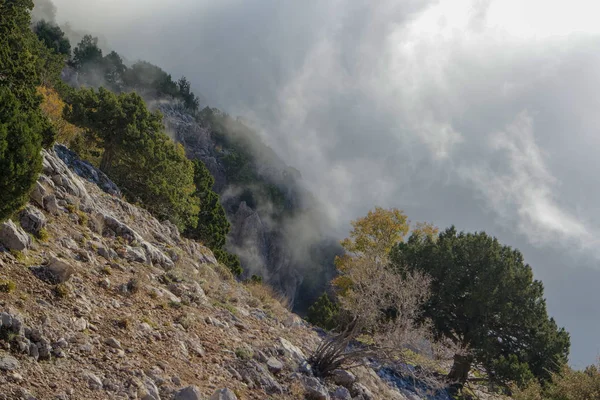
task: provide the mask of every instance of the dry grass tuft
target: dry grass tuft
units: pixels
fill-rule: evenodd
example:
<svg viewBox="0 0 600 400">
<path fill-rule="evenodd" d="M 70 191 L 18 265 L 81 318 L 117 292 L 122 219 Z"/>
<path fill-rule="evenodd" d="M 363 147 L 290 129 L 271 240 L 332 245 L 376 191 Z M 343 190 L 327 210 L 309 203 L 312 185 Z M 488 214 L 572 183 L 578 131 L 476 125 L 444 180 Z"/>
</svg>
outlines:
<svg viewBox="0 0 600 400">
<path fill-rule="evenodd" d="M 285 309 L 289 311 L 291 307 L 290 306 L 290 302 L 288 298 L 274 290 L 273 288 L 263 283 L 249 282 L 245 284 L 246 289 L 248 290 L 252 297 L 260 301 L 265 308 L 276 309 L 281 308 Z"/>
<path fill-rule="evenodd" d="M 218 274 L 221 279 L 225 281 L 232 281 L 234 280 L 234 276 L 230 269 L 219 262 L 218 264 L 214 265 L 213 267 L 214 271 Z"/>
</svg>

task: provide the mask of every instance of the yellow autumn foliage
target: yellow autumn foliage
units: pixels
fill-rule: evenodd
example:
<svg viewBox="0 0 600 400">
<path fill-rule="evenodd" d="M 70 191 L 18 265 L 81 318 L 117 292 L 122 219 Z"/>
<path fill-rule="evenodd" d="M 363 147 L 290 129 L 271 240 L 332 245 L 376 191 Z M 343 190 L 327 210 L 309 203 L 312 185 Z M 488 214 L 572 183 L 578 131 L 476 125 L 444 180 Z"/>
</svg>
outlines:
<svg viewBox="0 0 600 400">
<path fill-rule="evenodd" d="M 38 94 L 43 97 L 43 101 L 41 105 L 41 110 L 51 121 L 55 127 L 57 132 L 57 136 L 56 141 L 67 145 L 81 133 L 81 129 L 63 119 L 63 111 L 65 104 L 61 97 L 55 90 L 50 87 L 44 86 L 39 86 L 37 89 Z"/>
<path fill-rule="evenodd" d="M 397 244 L 404 241 L 409 232 L 416 236 L 436 238 L 439 232 L 438 228 L 429 223 L 416 223 L 411 231 L 410 221 L 404 212 L 395 208 L 387 209 L 376 207 L 364 217 L 351 222 L 352 230 L 349 237 L 341 242 L 342 247 L 346 250 L 346 254 L 336 257 L 335 265 L 340 274 L 330 282 L 339 296 L 345 296 L 355 283 L 349 277 L 352 273 L 351 269 L 372 267 L 374 265 L 383 265 L 392 248 Z M 361 260 L 371 260 L 367 262 L 356 262 Z"/>
</svg>

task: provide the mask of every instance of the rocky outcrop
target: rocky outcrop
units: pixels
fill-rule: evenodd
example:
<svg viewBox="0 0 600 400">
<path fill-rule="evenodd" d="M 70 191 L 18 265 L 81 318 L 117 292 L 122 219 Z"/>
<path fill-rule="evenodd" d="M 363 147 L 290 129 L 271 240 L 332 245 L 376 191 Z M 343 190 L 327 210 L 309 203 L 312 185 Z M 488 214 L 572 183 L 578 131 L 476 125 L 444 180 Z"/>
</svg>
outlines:
<svg viewBox="0 0 600 400">
<path fill-rule="evenodd" d="M 23 229 L 15 225 L 15 223 L 11 220 L 9 220 L 0 224 L 0 245 L 4 246 L 7 250 L 22 251 L 27 250 L 32 244 L 32 240 Z"/>
<path fill-rule="evenodd" d="M 217 139 L 213 137 L 210 128 L 202 125 L 192 116 L 175 104 L 161 103 L 156 106 L 162 112 L 167 130 L 175 140 L 183 144 L 189 157 L 202 160 L 215 179 L 214 190 L 219 194 L 232 226 L 228 241 L 228 249 L 239 256 L 247 278 L 253 275 L 261 276 L 287 298 L 299 310 L 305 310 L 323 290 L 333 274 L 333 257 L 339 249 L 337 243 L 323 240 L 317 223 L 296 222 L 272 211 L 272 207 L 261 199 L 251 206 L 244 200 L 243 193 L 245 188 L 227 181 L 226 166 L 223 160 L 224 154 L 220 149 Z M 298 219 L 306 219 L 301 210 L 316 207 L 303 205 L 305 198 L 311 198 L 297 183 L 300 179 L 299 173 L 286 165 L 267 147 L 260 143 L 253 143 L 249 148 L 261 162 L 253 166 L 255 173 L 280 189 L 285 197 L 286 208 L 295 212 Z M 291 228 L 297 224 L 301 234 Z M 304 279 L 305 275 L 311 275 L 307 283 Z"/>
<path fill-rule="evenodd" d="M 108 194 L 119 197 L 122 197 L 121 191 L 114 182 L 113 182 L 101 171 L 96 168 L 88 162 L 80 159 L 76 154 L 63 145 L 58 144 L 54 148 L 55 154 L 74 172 L 79 176 L 88 181 L 95 184 Z"/>
<path fill-rule="evenodd" d="M 46 227 L 47 220 L 43 213 L 35 207 L 28 205 L 25 209 L 20 212 L 19 217 L 20 223 L 22 228 L 29 233 L 36 235 L 39 235 L 42 230 Z"/>
</svg>

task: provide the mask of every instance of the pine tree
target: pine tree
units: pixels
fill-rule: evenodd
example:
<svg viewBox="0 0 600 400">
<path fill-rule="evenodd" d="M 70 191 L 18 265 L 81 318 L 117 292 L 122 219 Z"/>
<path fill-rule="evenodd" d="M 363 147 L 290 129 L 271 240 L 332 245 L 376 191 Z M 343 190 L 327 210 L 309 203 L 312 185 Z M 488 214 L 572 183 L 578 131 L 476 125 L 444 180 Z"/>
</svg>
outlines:
<svg viewBox="0 0 600 400">
<path fill-rule="evenodd" d="M 327 293 L 323 293 L 308 310 L 307 319 L 310 323 L 328 330 L 335 329 L 338 323 L 339 309 L 337 304 L 332 301 Z"/>
<path fill-rule="evenodd" d="M 531 267 L 524 263 L 523 256 L 519 251 L 500 244 L 498 240 L 483 233 L 458 233 L 453 226 L 437 236 L 420 234 L 412 235 L 407 242 L 398 244 L 392 252 L 392 261 L 400 273 L 418 271 L 431 276 L 431 296 L 423 308 L 423 317 L 431 319 L 437 338 L 447 338 L 460 347 L 470 349 L 470 354 L 456 354 L 449 378 L 462 387 L 474 362 L 486 368 L 491 380 L 503 383 L 520 380 L 529 375 L 543 381 L 548 379 L 551 373 L 560 369 L 567 361 L 570 343 L 568 333 L 548 317 L 541 282 L 534 280 Z"/>
<path fill-rule="evenodd" d="M 34 31 L 37 36 L 44 45 L 56 53 L 61 54 L 70 58 L 71 52 L 71 46 L 70 42 L 60 27 L 44 20 L 37 23 L 34 27 Z"/>
<path fill-rule="evenodd" d="M 164 132 L 161 115 L 148 110 L 142 98 L 134 93 L 114 94 L 101 87 L 98 91 L 87 89 L 79 90 L 72 96 L 70 106 L 65 108 L 65 117 L 69 122 L 92 131 L 103 151 L 99 168 L 119 185 L 128 199 L 134 202 L 139 202 L 159 219 L 173 221 L 181 230 L 197 225 L 199 199 L 195 196 L 194 175 L 194 165 L 186 157 L 183 147 L 174 143 Z"/>
<path fill-rule="evenodd" d="M 200 199 L 200 211 L 198 214 L 198 222 L 197 226 L 186 229 L 185 234 L 188 237 L 201 242 L 212 250 L 218 261 L 225 265 L 236 275 L 241 275 L 243 271 L 241 265 L 239 258 L 235 255 L 230 253 L 224 248 L 226 243 L 227 236 L 230 230 L 230 225 L 223 207 L 220 203 L 219 195 L 213 191 L 214 179 L 202 161 L 198 160 L 194 160 L 194 181 L 196 188 L 195 195 Z"/>
<path fill-rule="evenodd" d="M 36 52 L 36 38 L 30 30 L 30 11 L 33 7 L 33 2 L 29 0 L 0 1 L 0 105 L 0 197 L 0 220 L 5 219 L 25 203 L 28 193 L 36 179 L 41 167 L 41 157 L 40 153 L 42 140 L 43 120 L 38 108 L 40 100 L 36 93 L 36 87 L 39 83 L 37 71 L 38 59 Z"/>
</svg>

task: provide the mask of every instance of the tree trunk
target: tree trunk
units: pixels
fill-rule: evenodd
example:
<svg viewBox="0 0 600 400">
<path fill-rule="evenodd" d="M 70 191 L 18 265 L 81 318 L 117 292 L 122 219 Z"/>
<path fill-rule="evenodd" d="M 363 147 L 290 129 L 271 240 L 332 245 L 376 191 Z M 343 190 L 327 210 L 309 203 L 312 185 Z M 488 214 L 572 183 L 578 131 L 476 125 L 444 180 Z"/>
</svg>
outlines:
<svg viewBox="0 0 600 400">
<path fill-rule="evenodd" d="M 112 165 L 113 153 L 110 148 L 106 148 L 102 156 L 100 163 L 100 170 L 105 173 L 109 173 L 109 170 Z"/>
<path fill-rule="evenodd" d="M 464 355 L 456 354 L 454 357 L 454 362 L 451 370 L 447 377 L 451 385 L 452 390 L 457 392 L 462 389 L 464 385 L 467 380 L 473 359 L 472 355 Z"/>
</svg>

